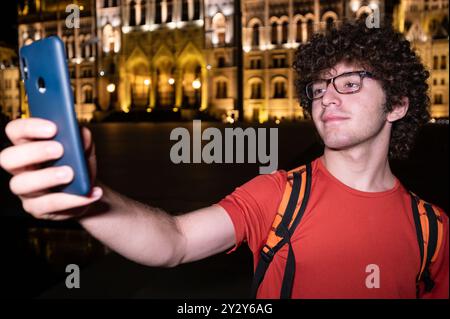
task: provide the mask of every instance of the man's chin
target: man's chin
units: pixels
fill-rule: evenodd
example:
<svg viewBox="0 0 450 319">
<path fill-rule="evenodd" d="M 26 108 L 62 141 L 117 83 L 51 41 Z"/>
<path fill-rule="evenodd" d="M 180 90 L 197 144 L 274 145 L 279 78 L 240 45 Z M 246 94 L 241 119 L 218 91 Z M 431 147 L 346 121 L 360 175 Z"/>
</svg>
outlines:
<svg viewBox="0 0 450 319">
<path fill-rule="evenodd" d="M 338 142 L 339 141 L 334 141 L 332 142 L 325 142 L 324 144 L 326 149 L 328 149 L 332 151 L 341 151 L 350 149 L 353 145 L 354 147 L 354 143 L 346 142 L 342 141 Z"/>
</svg>

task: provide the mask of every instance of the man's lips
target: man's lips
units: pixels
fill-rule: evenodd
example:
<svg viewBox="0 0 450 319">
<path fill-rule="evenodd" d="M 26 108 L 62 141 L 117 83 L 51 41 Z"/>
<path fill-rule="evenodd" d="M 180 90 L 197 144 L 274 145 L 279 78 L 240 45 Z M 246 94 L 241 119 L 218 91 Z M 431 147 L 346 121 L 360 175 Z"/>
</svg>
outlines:
<svg viewBox="0 0 450 319">
<path fill-rule="evenodd" d="M 348 119 L 348 117 L 347 117 L 336 115 L 328 114 L 330 115 L 324 115 L 322 118 L 322 122 L 326 123 L 328 122 L 332 122 L 344 120 Z"/>
</svg>

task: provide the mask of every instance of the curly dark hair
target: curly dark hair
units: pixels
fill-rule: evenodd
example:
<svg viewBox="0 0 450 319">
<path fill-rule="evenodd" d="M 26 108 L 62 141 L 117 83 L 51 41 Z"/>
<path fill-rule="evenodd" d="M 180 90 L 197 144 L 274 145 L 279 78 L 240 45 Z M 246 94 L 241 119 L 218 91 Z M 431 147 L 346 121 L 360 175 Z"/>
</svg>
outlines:
<svg viewBox="0 0 450 319">
<path fill-rule="evenodd" d="M 393 159 L 406 159 L 414 145 L 415 138 L 421 126 L 427 123 L 430 119 L 429 110 L 430 100 L 427 93 L 428 87 L 427 80 L 429 73 L 425 68 L 420 59 L 412 49 L 409 41 L 400 33 L 396 31 L 390 26 L 382 26 L 378 28 L 367 28 L 364 20 L 358 21 L 346 21 L 325 34 L 315 34 L 310 42 L 300 45 L 297 51 L 293 67 L 297 74 L 295 84 L 298 98 L 305 111 L 307 116 L 311 116 L 312 101 L 307 98 L 305 88 L 309 82 L 318 78 L 322 72 L 330 69 L 340 62 L 352 63 L 360 66 L 373 73 L 374 77 L 380 81 L 386 96 L 385 112 L 391 112 L 394 105 L 398 105 L 403 97 L 409 97 L 409 107 L 406 115 L 401 119 L 393 123 L 389 149 L 389 157 Z"/>
</svg>

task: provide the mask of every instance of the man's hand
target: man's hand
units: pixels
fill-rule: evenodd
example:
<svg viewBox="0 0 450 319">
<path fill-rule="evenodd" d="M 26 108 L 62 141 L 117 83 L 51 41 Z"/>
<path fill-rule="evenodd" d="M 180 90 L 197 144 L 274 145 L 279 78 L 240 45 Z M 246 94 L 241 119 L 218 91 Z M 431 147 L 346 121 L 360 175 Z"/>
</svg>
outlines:
<svg viewBox="0 0 450 319">
<path fill-rule="evenodd" d="M 21 199 L 24 210 L 39 219 L 62 220 L 78 216 L 85 211 L 88 205 L 102 197 L 102 189 L 98 187 L 94 188 L 90 196 L 86 197 L 62 193 L 51 193 L 50 189 L 57 186 L 68 184 L 73 180 L 74 173 L 70 166 L 50 167 L 42 168 L 43 163 L 60 158 L 64 152 L 63 146 L 58 142 L 50 139 L 56 135 L 57 127 L 52 121 L 37 118 L 19 119 L 9 122 L 5 129 L 7 136 L 14 145 L 4 149 L 0 154 L 0 166 L 13 176 L 10 181 L 10 190 Z M 85 153 L 91 178 L 92 186 L 96 181 L 96 165 L 95 148 L 90 130 L 83 126 L 82 135 L 85 148 Z"/>
</svg>

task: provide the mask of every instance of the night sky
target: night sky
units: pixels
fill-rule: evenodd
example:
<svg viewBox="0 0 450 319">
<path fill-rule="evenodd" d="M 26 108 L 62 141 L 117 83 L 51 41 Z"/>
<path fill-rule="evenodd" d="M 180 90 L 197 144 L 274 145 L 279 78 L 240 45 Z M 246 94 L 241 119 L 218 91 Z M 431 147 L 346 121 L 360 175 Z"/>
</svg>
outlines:
<svg viewBox="0 0 450 319">
<path fill-rule="evenodd" d="M 2 1 L 0 11 L 0 43 L 6 44 L 12 46 L 17 46 L 17 8 L 18 2 L 14 0 L 5 0 L 7 1 Z"/>
</svg>

